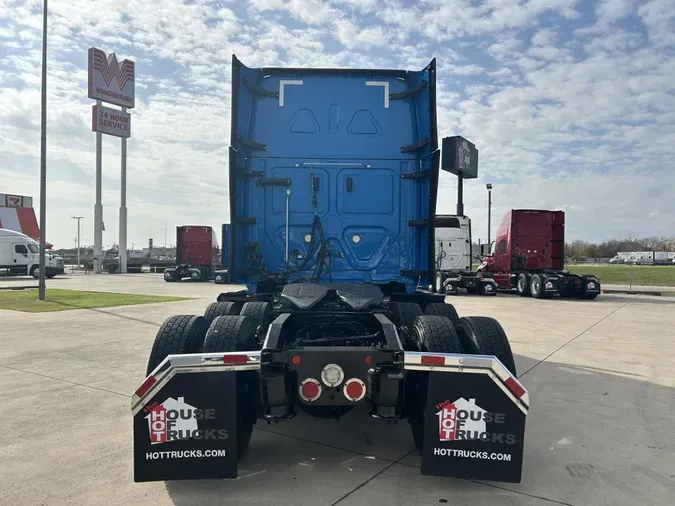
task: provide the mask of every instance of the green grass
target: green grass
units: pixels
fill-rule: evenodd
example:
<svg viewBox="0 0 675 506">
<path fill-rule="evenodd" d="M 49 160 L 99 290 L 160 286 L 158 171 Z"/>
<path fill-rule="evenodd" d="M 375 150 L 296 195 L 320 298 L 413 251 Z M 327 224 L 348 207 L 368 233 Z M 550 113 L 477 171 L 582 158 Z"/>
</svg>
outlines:
<svg viewBox="0 0 675 506">
<path fill-rule="evenodd" d="M 650 285 L 675 286 L 675 266 L 639 266 L 617 265 L 570 265 L 566 267 L 571 273 L 582 274 L 593 274 L 597 276 L 601 283 L 609 284 L 630 285 L 630 277 L 632 269 L 632 285 Z"/>
<path fill-rule="evenodd" d="M 61 289 L 47 289 L 45 301 L 38 300 L 38 290 L 33 289 L 25 290 L 7 290 L 0 291 L 0 309 L 19 311 L 31 313 L 109 307 L 190 300 L 188 298 L 139 294 L 132 294 L 105 292 L 84 291 Z"/>
</svg>

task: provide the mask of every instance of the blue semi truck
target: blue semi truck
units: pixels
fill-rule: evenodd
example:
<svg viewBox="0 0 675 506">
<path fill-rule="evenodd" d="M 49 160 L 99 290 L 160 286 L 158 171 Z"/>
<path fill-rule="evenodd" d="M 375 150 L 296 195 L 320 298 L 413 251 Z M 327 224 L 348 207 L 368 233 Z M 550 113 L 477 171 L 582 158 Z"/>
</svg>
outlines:
<svg viewBox="0 0 675 506">
<path fill-rule="evenodd" d="M 221 293 L 202 313 L 170 316 L 157 331 L 144 378 L 132 396 L 135 481 L 236 478 L 238 462 L 252 443 L 253 426 L 260 421 L 290 423 L 299 411 L 315 417 L 338 420 L 360 404 L 367 404 L 370 416 L 385 423 L 406 422 L 422 460 L 422 474 L 515 482 L 521 481 L 525 421 L 530 396 L 517 378 L 513 354 L 502 326 L 493 318 L 480 316 L 460 317 L 444 296 L 425 289 L 435 278 L 434 235 L 440 154 L 437 136 L 435 59 L 423 70 L 266 68 L 248 68 L 233 56 L 229 161 L 230 224 L 224 245 L 228 280 L 246 289 Z"/>
</svg>

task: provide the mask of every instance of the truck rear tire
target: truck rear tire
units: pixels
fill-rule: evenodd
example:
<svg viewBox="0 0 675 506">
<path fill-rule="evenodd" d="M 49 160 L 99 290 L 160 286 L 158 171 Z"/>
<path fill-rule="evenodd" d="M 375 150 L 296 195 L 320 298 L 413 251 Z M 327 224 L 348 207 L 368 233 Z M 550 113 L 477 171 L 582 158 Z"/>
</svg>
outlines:
<svg viewBox="0 0 675 506">
<path fill-rule="evenodd" d="M 168 356 L 174 354 L 183 354 L 196 353 L 200 351 L 209 325 L 206 319 L 202 316 L 188 315 L 178 315 L 167 318 L 158 331 L 156 335 L 147 365 L 146 376 L 149 376 L 156 367 Z"/>
<path fill-rule="evenodd" d="M 247 351 L 257 350 L 257 343 L 255 339 L 256 321 L 252 316 L 230 315 L 216 316 L 209 327 L 204 340 L 203 349 L 205 353 Z M 237 372 L 237 390 L 236 394 L 237 412 L 237 457 L 239 461 L 248 448 L 252 435 L 252 431 L 258 415 L 258 403 L 256 394 L 259 390 L 255 371 Z"/>
<path fill-rule="evenodd" d="M 242 308 L 242 304 L 238 302 L 214 302 L 209 305 L 205 311 L 204 316 L 210 325 L 214 321 L 216 317 L 220 316 L 233 315 L 239 315 Z"/>
<path fill-rule="evenodd" d="M 542 277 L 538 273 L 531 276 L 529 284 L 529 288 L 531 296 L 538 299 L 543 298 L 544 294 L 544 285 Z"/>
<path fill-rule="evenodd" d="M 216 317 L 209 326 L 204 339 L 203 346 L 204 353 L 217 352 L 251 351 L 256 349 L 255 335 L 256 323 L 254 318 L 250 316 L 234 315 L 222 315 Z"/>
<path fill-rule="evenodd" d="M 403 326 L 411 329 L 417 317 L 424 314 L 420 305 L 416 303 L 402 302 L 395 302 L 391 304 L 391 310 L 393 322 L 398 328 Z"/>
<path fill-rule="evenodd" d="M 412 330 L 413 338 L 418 344 L 419 351 L 435 353 L 447 353 L 458 354 L 465 353 L 456 329 L 446 316 L 434 315 L 424 315 L 416 318 Z M 408 397 L 412 401 L 411 409 L 408 419 L 416 448 L 422 455 L 423 447 L 427 393 L 427 380 L 428 374 L 422 373 L 415 376 L 414 390 Z"/>
<path fill-rule="evenodd" d="M 246 302 L 242 307 L 239 314 L 243 316 L 249 316 L 253 318 L 256 323 L 256 330 L 257 336 L 260 341 L 264 340 L 264 338 L 271 320 L 272 310 L 272 305 L 267 302 Z M 257 328 L 261 328 L 258 335 Z"/>
<path fill-rule="evenodd" d="M 525 273 L 520 273 L 517 278 L 516 285 L 516 290 L 520 296 L 526 297 L 530 295 L 530 286 L 528 277 Z"/>
<path fill-rule="evenodd" d="M 424 314 L 420 305 L 416 303 L 402 302 L 395 302 L 390 305 L 392 322 L 399 330 L 402 326 L 408 331 L 399 333 L 403 348 L 408 351 L 415 350 L 415 345 L 411 339 L 411 330 L 416 318 Z"/>
<path fill-rule="evenodd" d="M 463 348 L 472 354 L 487 355 L 495 355 L 511 373 L 516 377 L 516 368 L 513 354 L 504 329 L 498 321 L 489 317 L 481 317 L 474 316 L 470 317 L 461 317 L 455 327 Z"/>
<path fill-rule="evenodd" d="M 435 315 L 444 316 L 448 317 L 455 326 L 459 319 L 458 313 L 452 304 L 442 303 L 431 303 L 426 306 L 424 313 L 426 315 Z"/>
</svg>

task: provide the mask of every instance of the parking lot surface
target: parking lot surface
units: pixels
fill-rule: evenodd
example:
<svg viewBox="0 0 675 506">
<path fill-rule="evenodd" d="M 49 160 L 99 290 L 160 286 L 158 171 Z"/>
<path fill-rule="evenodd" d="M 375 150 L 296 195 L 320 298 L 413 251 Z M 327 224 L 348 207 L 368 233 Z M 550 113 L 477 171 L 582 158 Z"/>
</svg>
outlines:
<svg viewBox="0 0 675 506">
<path fill-rule="evenodd" d="M 0 443 L 2 504 L 178 504 L 199 504 L 316 506 L 477 504 L 654 505 L 675 504 L 675 373 L 670 359 L 675 355 L 675 299 L 632 295 L 603 295 L 594 301 L 526 299 L 502 293 L 496 297 L 457 296 L 450 299 L 461 316 L 482 315 L 496 317 L 506 330 L 515 353 L 519 376 L 529 391 L 532 405 L 527 421 L 523 479 L 520 485 L 422 477 L 407 422 L 389 426 L 368 418 L 364 409 L 348 414 L 339 422 L 299 418 L 275 425 L 257 424 L 248 455 L 241 461 L 238 480 L 134 483 L 132 472 L 132 423 L 129 396 L 143 379 L 148 356 L 157 329 L 165 318 L 174 314 L 199 314 L 221 291 L 241 288 L 207 283 L 165 283 L 160 276 L 140 275 L 74 275 L 48 281 L 48 287 L 188 296 L 196 299 L 183 302 L 34 314 L 0 311 L 0 418 L 3 422 Z M 25 280 L 0 280 L 3 286 L 35 283 Z"/>
</svg>

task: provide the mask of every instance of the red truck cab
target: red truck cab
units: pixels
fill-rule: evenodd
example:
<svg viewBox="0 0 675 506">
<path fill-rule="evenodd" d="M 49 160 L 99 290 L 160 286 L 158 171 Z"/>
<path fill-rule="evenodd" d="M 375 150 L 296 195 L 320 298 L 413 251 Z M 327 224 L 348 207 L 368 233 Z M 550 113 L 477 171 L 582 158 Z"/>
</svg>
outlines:
<svg viewBox="0 0 675 506">
<path fill-rule="evenodd" d="M 176 231 L 177 235 L 176 256 L 176 266 L 165 269 L 163 278 L 168 282 L 173 282 L 188 278 L 194 281 L 205 281 L 214 278 L 215 269 L 220 265 L 220 251 L 216 234 L 212 228 L 207 226 L 179 226 Z"/>
<path fill-rule="evenodd" d="M 564 270 L 564 233 L 565 215 L 563 211 L 555 210 L 512 209 L 506 213 L 498 228 L 493 253 L 485 257 L 477 271 L 491 274 L 501 291 L 516 289 L 521 296 L 533 296 L 537 298 L 549 298 L 557 293 L 563 296 L 574 296 L 586 299 L 594 299 L 600 292 L 600 282 L 594 275 L 573 275 Z"/>
</svg>

